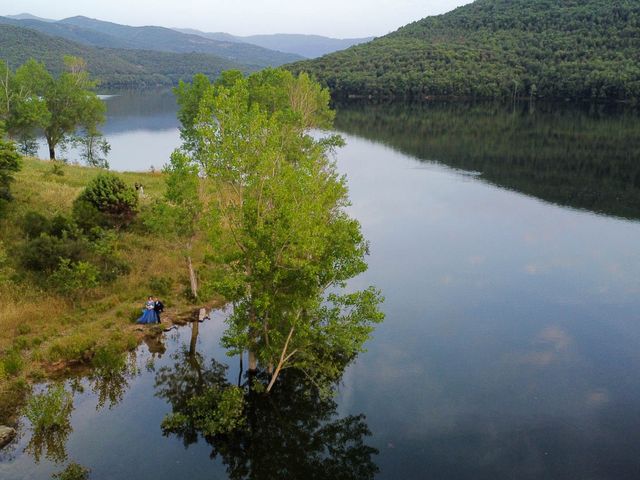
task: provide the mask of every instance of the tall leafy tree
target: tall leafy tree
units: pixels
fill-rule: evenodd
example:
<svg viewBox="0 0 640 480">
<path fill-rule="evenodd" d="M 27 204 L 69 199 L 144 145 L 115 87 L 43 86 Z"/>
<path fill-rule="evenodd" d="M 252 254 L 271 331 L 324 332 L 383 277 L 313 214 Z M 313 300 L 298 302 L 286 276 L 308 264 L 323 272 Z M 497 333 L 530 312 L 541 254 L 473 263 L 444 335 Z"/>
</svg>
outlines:
<svg viewBox="0 0 640 480">
<path fill-rule="evenodd" d="M 317 141 L 308 132 L 312 128 L 329 126 L 333 115 L 328 106 L 329 94 L 304 75 L 296 77 L 282 70 L 268 70 L 245 79 L 240 77 L 209 87 L 203 96 L 195 122 L 197 135 L 195 144 L 185 145 L 201 165 L 208 179 L 216 185 L 217 202 L 214 206 L 217 229 L 213 254 L 226 269 L 213 283 L 235 306 L 222 342 L 233 353 L 249 352 L 249 370 L 255 370 L 261 365 L 269 374 L 266 390 L 271 391 L 282 369 L 295 367 L 316 378 L 335 378 L 362 348 L 375 323 L 383 318 L 377 307 L 382 297 L 372 288 L 360 292 L 342 293 L 346 281 L 365 270 L 368 245 L 362 236 L 358 222 L 347 215 L 348 195 L 345 179 L 338 174 L 330 155 L 332 149 L 342 144 L 342 139 L 334 135 Z"/>
<path fill-rule="evenodd" d="M 86 69 L 86 64 L 82 59 L 75 57 L 65 57 L 65 63 L 67 70 L 57 78 L 49 78 L 46 84 L 43 97 L 50 115 L 50 120 L 44 125 L 44 132 L 48 145 L 50 159 L 56 159 L 55 149 L 67 136 L 71 135 L 79 129 L 83 129 L 89 135 L 96 135 L 100 124 L 104 122 L 106 106 L 97 96 L 95 90 L 97 83 L 91 79 Z"/>
<path fill-rule="evenodd" d="M 163 198 L 156 202 L 151 211 L 145 218 L 145 224 L 156 233 L 172 239 L 183 251 L 189 276 L 192 297 L 198 299 L 199 289 L 198 269 L 193 257 L 194 248 L 199 238 L 203 236 L 205 217 L 208 210 L 208 198 L 207 183 L 200 173 L 199 166 L 195 163 L 182 151 L 177 150 L 171 155 L 170 162 L 164 168 L 166 183 L 166 190 Z"/>
</svg>

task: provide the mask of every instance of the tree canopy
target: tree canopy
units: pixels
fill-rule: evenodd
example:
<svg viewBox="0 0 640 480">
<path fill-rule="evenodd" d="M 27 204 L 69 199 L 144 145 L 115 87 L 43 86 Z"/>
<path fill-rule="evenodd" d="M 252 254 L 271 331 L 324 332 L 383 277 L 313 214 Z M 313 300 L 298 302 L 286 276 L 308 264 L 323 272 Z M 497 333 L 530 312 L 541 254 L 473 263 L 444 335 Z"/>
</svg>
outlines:
<svg viewBox="0 0 640 480">
<path fill-rule="evenodd" d="M 91 79 L 86 69 L 86 63 L 82 58 L 67 56 L 65 60 L 66 71 L 56 77 L 52 76 L 43 64 L 31 59 L 16 69 L 15 74 L 4 63 L 0 62 L 0 114 L 5 121 L 10 135 L 19 139 L 23 146 L 24 153 L 31 153 L 29 145 L 33 141 L 35 129 L 42 129 L 48 144 L 50 159 L 56 159 L 56 147 L 61 143 L 72 138 L 79 129 L 83 131 L 87 140 L 82 143 L 85 147 L 85 158 L 89 164 L 103 164 L 97 160 L 99 145 L 97 141 L 101 135 L 97 127 L 105 120 L 106 106 L 95 93 L 97 82 Z"/>
<path fill-rule="evenodd" d="M 640 49 L 640 3 L 628 0 L 479 0 L 443 15 L 424 18 L 377 39 L 315 60 L 299 62 L 289 67 L 295 72 L 306 71 L 314 75 L 338 97 L 360 97 L 420 99 L 431 96 L 480 97 L 504 98 L 512 96 L 610 100 L 631 100 L 640 98 L 640 65 L 637 54 Z"/>
<path fill-rule="evenodd" d="M 338 174 L 330 152 L 344 142 L 340 137 L 329 135 L 318 139 L 310 135 L 310 129 L 330 127 L 334 114 L 329 108 L 329 93 L 304 74 L 297 76 L 283 70 L 268 69 L 245 78 L 231 71 L 212 85 L 183 85 L 178 91 L 184 137 L 188 135 L 183 148 L 218 193 L 212 209 L 214 228 L 212 255 L 221 266 L 207 282 L 234 304 L 223 340 L 231 355 L 249 351 L 249 369 L 261 367 L 270 374 L 266 387 L 270 391 L 282 369 L 296 367 L 311 377 L 336 378 L 362 348 L 374 326 L 383 318 L 377 307 L 381 299 L 379 292 L 372 288 L 357 292 L 344 293 L 345 282 L 367 269 L 364 259 L 369 247 L 361 233 L 359 223 L 347 215 L 348 195 L 345 179 Z M 197 117 L 192 118 L 192 96 L 196 87 L 200 98 Z"/>
</svg>

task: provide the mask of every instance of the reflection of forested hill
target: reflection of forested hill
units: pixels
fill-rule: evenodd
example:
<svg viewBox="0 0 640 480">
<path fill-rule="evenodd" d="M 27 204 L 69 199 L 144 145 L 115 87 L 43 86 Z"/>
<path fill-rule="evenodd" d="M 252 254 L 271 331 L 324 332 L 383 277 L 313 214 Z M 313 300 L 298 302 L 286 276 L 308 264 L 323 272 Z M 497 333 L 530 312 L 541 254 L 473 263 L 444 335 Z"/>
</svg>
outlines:
<svg viewBox="0 0 640 480">
<path fill-rule="evenodd" d="M 421 160 L 440 162 L 454 168 L 480 172 L 482 178 L 494 184 L 559 204 L 627 218 L 640 219 L 640 118 L 632 112 L 609 114 L 594 111 L 588 112 L 575 109 L 546 109 L 539 107 L 532 112 L 527 108 L 508 109 L 498 106 L 432 104 L 424 106 L 380 105 L 351 106 L 339 109 L 335 126 L 342 131 L 381 142 Z"/>
<path fill-rule="evenodd" d="M 171 90 L 137 90 L 135 91 L 120 91 L 110 98 L 106 99 L 108 119 L 102 131 L 107 134 L 120 133 L 135 130 L 157 131 L 175 129 L 179 129 L 179 122 L 177 118 L 177 105 L 175 96 Z"/>
</svg>

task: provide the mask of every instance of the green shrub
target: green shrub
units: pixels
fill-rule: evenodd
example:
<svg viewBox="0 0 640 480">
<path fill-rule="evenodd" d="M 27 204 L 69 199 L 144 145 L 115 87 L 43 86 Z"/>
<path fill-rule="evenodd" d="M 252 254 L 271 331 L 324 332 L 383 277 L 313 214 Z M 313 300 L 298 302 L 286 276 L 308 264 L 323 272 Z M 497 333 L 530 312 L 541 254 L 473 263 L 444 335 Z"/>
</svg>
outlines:
<svg viewBox="0 0 640 480">
<path fill-rule="evenodd" d="M 31 333 L 32 330 L 30 325 L 27 323 L 21 323 L 16 329 L 16 330 L 19 335 L 25 335 Z"/>
<path fill-rule="evenodd" d="M 125 355 L 119 345 L 113 344 L 108 344 L 97 348 L 94 356 L 92 360 L 92 363 L 94 367 L 100 370 L 113 371 L 120 370 L 124 368 L 126 364 L 126 360 Z"/>
<path fill-rule="evenodd" d="M 167 296 L 171 292 L 172 282 L 171 278 L 165 277 L 154 276 L 149 279 L 148 285 L 150 290 L 153 294 L 158 295 Z"/>
<path fill-rule="evenodd" d="M 49 233 L 51 226 L 50 220 L 43 215 L 37 212 L 29 211 L 23 217 L 21 221 L 21 227 L 27 238 L 37 238 L 43 233 Z"/>
<path fill-rule="evenodd" d="M 49 360 L 54 361 L 62 360 L 65 361 L 85 361 L 91 358 L 93 354 L 93 350 L 96 344 L 96 340 L 85 334 L 76 334 L 71 336 L 60 338 L 53 343 L 49 349 Z"/>
<path fill-rule="evenodd" d="M 13 349 L 17 351 L 21 351 L 26 350 L 29 346 L 29 341 L 26 337 L 22 336 L 19 336 L 14 339 L 13 344 Z"/>
<path fill-rule="evenodd" d="M 66 391 L 63 385 L 57 385 L 50 388 L 45 392 L 34 395 L 30 398 L 26 405 L 24 413 L 26 417 L 32 424 L 34 431 L 41 432 L 63 427 L 68 423 L 73 404 L 73 398 L 71 393 Z"/>
<path fill-rule="evenodd" d="M 0 211 L 1 211 L 4 203 L 13 199 L 10 190 L 10 185 L 13 181 L 13 174 L 19 170 L 20 166 L 20 157 L 13 142 L 4 139 L 4 131 L 0 130 Z"/>
<path fill-rule="evenodd" d="M 76 298 L 88 290 L 98 286 L 99 271 L 95 266 L 88 262 L 81 262 L 74 263 L 69 259 L 61 259 L 58 269 L 49 277 L 50 284 L 58 293 L 71 298 Z"/>
<path fill-rule="evenodd" d="M 15 376 L 19 374 L 22 370 L 24 366 L 24 362 L 21 355 L 19 351 L 15 350 L 11 350 L 4 354 L 4 358 L 2 359 L 3 369 L 6 374 L 10 376 Z"/>
<path fill-rule="evenodd" d="M 49 273 L 57 269 L 60 264 L 61 259 L 65 259 L 71 262 L 78 262 L 86 256 L 84 241 L 68 238 L 58 238 L 47 233 L 42 233 L 39 237 L 31 239 L 24 244 L 20 253 L 20 262 L 25 269 L 41 273 Z"/>
<path fill-rule="evenodd" d="M 91 472 L 88 468 L 82 466 L 76 463 L 71 463 L 62 471 L 52 475 L 53 480 L 88 480 Z"/>
<path fill-rule="evenodd" d="M 115 175 L 111 173 L 101 173 L 92 180 L 74 203 L 74 217 L 80 226 L 87 231 L 97 226 L 118 228 L 128 225 L 133 219 L 137 213 L 138 199 L 136 191 Z"/>
</svg>

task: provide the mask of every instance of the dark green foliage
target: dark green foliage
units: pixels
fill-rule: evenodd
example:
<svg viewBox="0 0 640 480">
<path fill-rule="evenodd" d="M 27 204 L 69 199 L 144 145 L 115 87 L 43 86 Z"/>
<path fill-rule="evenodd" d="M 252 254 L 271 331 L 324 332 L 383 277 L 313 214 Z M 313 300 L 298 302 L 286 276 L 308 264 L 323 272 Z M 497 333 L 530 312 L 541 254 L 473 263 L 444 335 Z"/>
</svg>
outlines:
<svg viewBox="0 0 640 480">
<path fill-rule="evenodd" d="M 531 96 L 582 99 L 613 100 L 640 99 L 640 63 L 637 58 L 640 47 L 640 2 L 628 0 L 479 0 L 441 16 L 428 17 L 368 43 L 315 60 L 297 63 L 290 68 L 296 71 L 306 70 L 315 75 L 338 96 L 417 99 L 433 96 L 496 97 Z"/>
<path fill-rule="evenodd" d="M 164 296 L 169 295 L 172 287 L 173 283 L 171 279 L 167 277 L 152 276 L 149 281 L 148 286 L 151 292 L 155 295 L 160 295 Z"/>
<path fill-rule="evenodd" d="M 378 451 L 365 442 L 371 434 L 363 415 L 338 416 L 336 403 L 326 389 L 332 390 L 331 386 L 324 385 L 321 389 L 298 370 L 288 369 L 279 377 L 277 387 L 270 396 L 251 387 L 263 383 L 266 375 L 261 373 L 249 378 L 242 387 L 233 386 L 225 379 L 225 366 L 213 360 L 207 365 L 200 354 L 184 350 L 176 355 L 174 365 L 162 367 L 156 375 L 156 394 L 170 403 L 172 411 L 162 423 L 163 433 L 180 437 L 186 446 L 197 443 L 201 435 L 211 447 L 213 458 L 220 457 L 230 479 L 280 479 L 285 478 L 325 480 L 359 480 L 372 479 L 378 471 L 374 459 Z"/>
<path fill-rule="evenodd" d="M 86 254 L 85 247 L 82 241 L 66 237 L 60 238 L 51 235 L 47 233 L 44 233 L 39 236 L 28 241 L 24 244 L 21 254 L 21 265 L 28 270 L 46 275 L 51 273 L 58 268 L 61 259 L 67 259 L 75 262 L 83 259 Z"/>
<path fill-rule="evenodd" d="M 215 78 L 223 71 L 229 69 L 239 69 L 245 72 L 255 71 L 258 67 L 243 65 L 227 59 L 204 53 L 178 53 L 142 50 L 97 48 L 76 43 L 62 38 L 52 37 L 29 29 L 0 24 L 0 47 L 4 59 L 10 67 L 16 68 L 32 58 L 46 64 L 51 73 L 56 76 L 64 71 L 64 55 L 73 55 L 83 58 L 87 62 L 88 70 L 93 76 L 99 79 L 102 86 L 116 87 L 174 85 L 181 79 L 190 79 L 194 74 L 201 72 L 211 78 Z"/>
<path fill-rule="evenodd" d="M 51 228 L 51 221 L 38 212 L 30 211 L 26 213 L 21 222 L 21 226 L 24 233 L 28 239 L 38 238 L 43 233 L 48 233 Z"/>
<path fill-rule="evenodd" d="M 14 349 L 7 352 L 3 353 L 2 357 L 2 369 L 7 375 L 14 376 L 18 375 L 23 369 L 24 363 L 19 350 Z"/>
<path fill-rule="evenodd" d="M 102 173 L 92 180 L 74 203 L 74 218 L 83 229 L 88 230 L 94 227 L 109 227 L 118 228 L 128 225 L 133 219 L 137 213 L 138 197 L 134 188 L 127 185 L 116 174 Z"/>
<path fill-rule="evenodd" d="M 88 262 L 80 261 L 75 263 L 67 258 L 62 258 L 59 263 L 58 267 L 49 277 L 49 284 L 53 290 L 64 296 L 75 299 L 83 297 L 87 291 L 98 286 L 99 282 L 99 271 L 94 265 Z"/>
<path fill-rule="evenodd" d="M 70 463 L 65 469 L 60 472 L 53 474 L 52 477 L 55 480 L 88 480 L 90 477 L 90 469 L 82 466 L 76 463 Z"/>
<path fill-rule="evenodd" d="M 0 128 L 0 209 L 2 208 L 3 202 L 10 201 L 12 197 L 10 190 L 10 185 L 13 180 L 13 174 L 17 172 L 20 168 L 19 155 L 13 142 L 4 139 L 4 133 Z"/>
<path fill-rule="evenodd" d="M 79 292 L 95 287 L 101 282 L 110 282 L 119 276 L 129 272 L 129 266 L 117 256 L 116 242 L 117 238 L 113 232 L 96 227 L 85 233 L 79 228 L 73 219 L 59 214 L 49 219 L 36 212 L 28 212 L 22 220 L 22 227 L 27 239 L 20 252 L 20 262 L 24 268 L 37 274 L 36 279 L 42 284 L 66 296 L 75 298 Z"/>
</svg>

